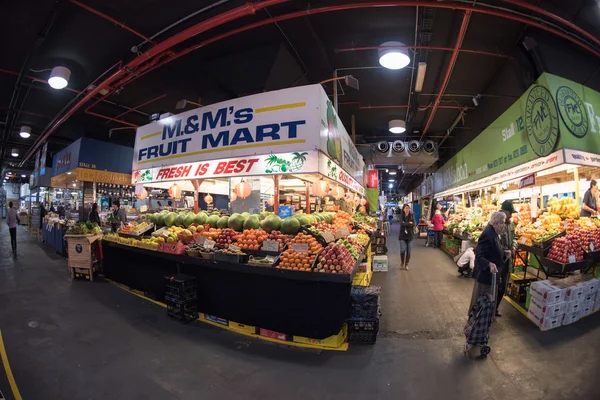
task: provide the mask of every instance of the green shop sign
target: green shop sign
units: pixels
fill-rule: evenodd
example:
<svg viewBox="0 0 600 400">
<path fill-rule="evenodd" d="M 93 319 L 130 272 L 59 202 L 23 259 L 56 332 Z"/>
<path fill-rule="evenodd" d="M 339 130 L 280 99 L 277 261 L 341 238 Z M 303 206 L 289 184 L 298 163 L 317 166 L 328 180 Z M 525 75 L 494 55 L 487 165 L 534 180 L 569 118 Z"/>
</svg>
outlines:
<svg viewBox="0 0 600 400">
<path fill-rule="evenodd" d="M 600 153 L 600 93 L 569 80 L 545 73 L 510 107 L 496 120 L 478 136 L 441 167 L 434 175 L 434 189 L 436 193 L 471 182 L 478 180 L 538 158 L 547 156 L 556 150 L 563 148 Z"/>
</svg>

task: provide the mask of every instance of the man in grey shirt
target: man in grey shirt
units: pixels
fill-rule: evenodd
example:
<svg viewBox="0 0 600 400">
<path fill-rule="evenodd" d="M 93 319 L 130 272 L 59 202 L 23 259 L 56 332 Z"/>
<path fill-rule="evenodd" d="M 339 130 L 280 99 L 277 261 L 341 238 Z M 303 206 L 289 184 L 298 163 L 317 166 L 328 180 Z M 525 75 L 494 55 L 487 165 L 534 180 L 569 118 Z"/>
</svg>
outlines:
<svg viewBox="0 0 600 400">
<path fill-rule="evenodd" d="M 11 240 L 12 251 L 15 256 L 16 254 L 16 249 L 17 245 L 16 236 L 16 232 L 17 226 L 20 222 L 18 215 L 17 210 L 13 208 L 13 203 L 12 200 L 9 204 L 9 208 L 7 214 L 7 224 L 9 227 L 9 229 Z"/>
</svg>

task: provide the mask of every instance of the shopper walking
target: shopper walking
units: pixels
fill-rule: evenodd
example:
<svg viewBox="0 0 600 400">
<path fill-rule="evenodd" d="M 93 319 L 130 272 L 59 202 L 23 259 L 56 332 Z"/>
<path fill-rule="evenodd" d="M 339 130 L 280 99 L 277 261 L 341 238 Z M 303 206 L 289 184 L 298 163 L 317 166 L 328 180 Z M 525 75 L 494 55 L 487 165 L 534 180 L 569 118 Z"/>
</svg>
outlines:
<svg viewBox="0 0 600 400">
<path fill-rule="evenodd" d="M 394 211 L 392 207 L 389 207 L 387 210 L 387 214 L 388 220 L 390 224 L 391 225 L 393 221 L 393 217 Z"/>
<path fill-rule="evenodd" d="M 501 244 L 504 251 L 504 258 L 499 277 L 500 281 L 499 286 L 499 291 L 497 296 L 496 313 L 496 317 L 501 317 L 501 315 L 498 308 L 506 291 L 509 276 L 512 269 L 512 262 L 515 256 L 517 247 L 514 223 L 512 221 L 512 216 L 516 211 L 511 201 L 507 200 L 501 204 L 501 210 L 505 215 L 505 228 L 500 236 Z"/>
<path fill-rule="evenodd" d="M 411 254 L 412 242 L 414 238 L 415 219 L 409 205 L 405 204 L 402 208 L 399 218 L 400 224 L 400 231 L 399 236 L 401 251 L 401 269 L 409 270 L 408 264 L 411 258 Z"/>
<path fill-rule="evenodd" d="M 17 210 L 13 208 L 13 203 L 12 200 L 9 204 L 9 208 L 7 214 L 7 226 L 8 224 L 11 240 L 12 254 L 16 256 L 17 246 L 16 234 L 17 226 L 20 222 L 18 215 Z"/>
<path fill-rule="evenodd" d="M 435 239 L 434 248 L 438 248 L 441 247 L 442 235 L 443 227 L 444 223 L 444 219 L 442 215 L 440 210 L 436 210 L 433 217 L 432 216 L 431 222 L 433 225 L 433 230 L 435 235 Z"/>
<path fill-rule="evenodd" d="M 492 281 L 492 274 L 497 273 L 502 266 L 504 257 L 504 253 L 502 249 L 499 236 L 505 229 L 505 221 L 506 217 L 503 212 L 497 211 L 492 214 L 488 224 L 479 238 L 476 251 L 475 267 L 473 272 L 473 276 L 476 280 L 473 290 L 469 310 L 476 304 L 478 299 L 481 295 L 486 293 L 491 294 L 493 289 L 491 285 Z M 496 279 L 496 285 L 498 286 L 498 279 Z"/>
</svg>

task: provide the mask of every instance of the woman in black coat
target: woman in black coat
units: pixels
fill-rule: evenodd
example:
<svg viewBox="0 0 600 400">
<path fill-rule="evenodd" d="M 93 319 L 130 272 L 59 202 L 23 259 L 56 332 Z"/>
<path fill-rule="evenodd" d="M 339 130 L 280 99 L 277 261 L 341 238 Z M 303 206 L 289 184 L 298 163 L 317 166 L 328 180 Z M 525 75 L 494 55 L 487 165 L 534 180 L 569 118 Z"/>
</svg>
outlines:
<svg viewBox="0 0 600 400">
<path fill-rule="evenodd" d="M 98 205 L 97 203 L 93 203 L 92 208 L 89 214 L 88 221 L 92 223 L 96 223 L 100 226 L 101 226 L 101 222 L 98 211 Z"/>
<path fill-rule="evenodd" d="M 415 220 L 408 204 L 405 204 L 402 208 L 399 218 L 400 222 L 400 231 L 399 236 L 401 251 L 401 269 L 409 270 L 408 266 L 411 256 L 412 242 L 414 238 L 414 234 Z"/>
<path fill-rule="evenodd" d="M 504 253 L 501 246 L 499 236 L 505 228 L 505 223 L 506 215 L 502 212 L 494 212 L 491 216 L 488 224 L 479 238 L 476 253 L 475 267 L 473 272 L 473 276 L 476 280 L 473 291 L 469 311 L 476 303 L 478 298 L 485 293 L 492 293 L 492 275 L 498 272 L 503 266 Z M 499 279 L 496 279 L 496 287 L 500 285 Z"/>
</svg>

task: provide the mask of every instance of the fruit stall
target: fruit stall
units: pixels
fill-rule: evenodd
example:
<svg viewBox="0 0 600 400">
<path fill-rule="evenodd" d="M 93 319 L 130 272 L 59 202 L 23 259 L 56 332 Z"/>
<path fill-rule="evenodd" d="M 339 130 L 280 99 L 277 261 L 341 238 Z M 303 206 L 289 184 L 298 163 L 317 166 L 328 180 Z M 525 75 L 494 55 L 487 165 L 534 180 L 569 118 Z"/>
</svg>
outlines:
<svg viewBox="0 0 600 400">
<path fill-rule="evenodd" d="M 104 235 L 104 273 L 109 278 L 161 301 L 165 300 L 165 277 L 181 274 L 195 278 L 197 308 L 202 318 L 221 325 L 241 327 L 256 334 L 288 341 L 313 341 L 338 347 L 346 338 L 353 283 L 369 284 L 371 272 L 371 237 L 376 229 L 376 220 L 360 214 L 353 215 L 342 210 L 350 205 L 354 209 L 364 203 L 364 163 L 341 123 L 321 85 L 312 85 L 241 98 L 185 112 L 137 129 L 131 182 L 142 197 L 152 190 L 167 189 L 174 199 L 183 192 L 194 193 L 194 209 L 176 212 L 166 210 L 144 216 L 118 233 Z M 213 195 L 226 195 L 229 201 L 228 211 L 201 211 L 199 198 L 210 206 Z"/>
</svg>

